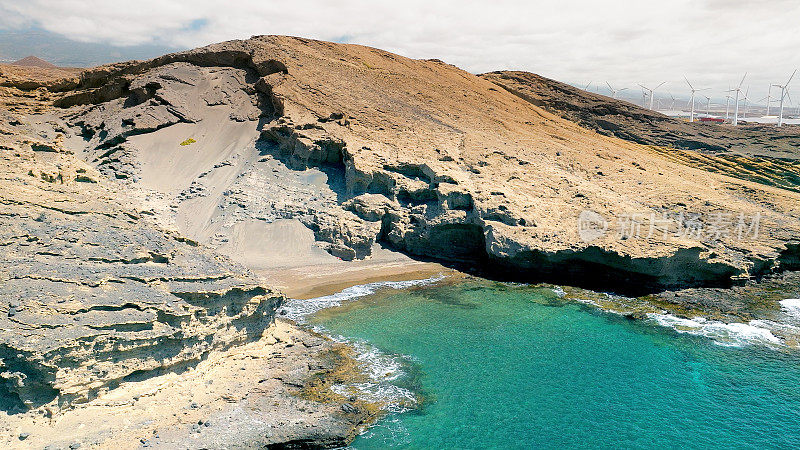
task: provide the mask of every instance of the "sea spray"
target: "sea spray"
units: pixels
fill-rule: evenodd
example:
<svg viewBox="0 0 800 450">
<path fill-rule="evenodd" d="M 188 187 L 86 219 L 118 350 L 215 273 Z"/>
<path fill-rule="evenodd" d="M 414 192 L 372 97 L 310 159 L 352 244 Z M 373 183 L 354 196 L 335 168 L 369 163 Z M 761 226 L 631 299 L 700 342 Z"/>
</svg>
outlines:
<svg viewBox="0 0 800 450">
<path fill-rule="evenodd" d="M 680 333 L 686 333 L 705 337 L 711 339 L 715 344 L 723 346 L 740 346 L 752 344 L 757 344 L 769 347 L 779 347 L 783 345 L 783 341 L 774 335 L 771 322 L 754 320 L 747 323 L 728 323 L 711 320 L 701 317 L 696 317 L 691 319 L 683 318 L 668 314 L 649 313 L 648 318 L 659 325 L 671 328 Z"/>
<path fill-rule="evenodd" d="M 795 318 L 800 319 L 800 299 L 795 299 L 787 299 L 780 301 L 781 308 L 789 315 Z"/>
<path fill-rule="evenodd" d="M 774 349 L 786 347 L 788 342 L 795 342 L 800 334 L 800 328 L 793 325 L 800 324 L 800 299 L 788 299 L 781 302 L 781 306 L 788 317 L 782 318 L 780 322 L 769 320 L 752 320 L 746 323 L 740 322 L 726 322 L 700 317 L 681 317 L 641 299 L 600 292 L 581 291 L 566 297 L 573 300 L 612 314 L 635 317 L 663 327 L 669 328 L 677 332 L 705 337 L 720 346 L 737 347 L 749 345 L 759 345 Z M 561 297 L 565 297 L 563 288 L 553 288 Z"/>
</svg>

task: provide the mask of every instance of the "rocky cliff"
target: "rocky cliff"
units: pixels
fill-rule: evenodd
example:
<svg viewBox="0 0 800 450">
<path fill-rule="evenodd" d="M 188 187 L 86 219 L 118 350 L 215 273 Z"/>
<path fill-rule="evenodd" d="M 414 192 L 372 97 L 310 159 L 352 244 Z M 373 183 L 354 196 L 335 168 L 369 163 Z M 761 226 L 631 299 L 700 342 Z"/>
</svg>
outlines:
<svg viewBox="0 0 800 450">
<path fill-rule="evenodd" d="M 412 60 L 371 48 L 286 37 L 262 36 L 243 41 L 232 41 L 141 62 L 137 61 L 102 67 L 82 73 L 78 86 L 56 101 L 68 126 L 79 136 L 84 157 L 104 174 L 134 183 L 158 196 L 180 231 L 220 250 L 248 247 L 255 231 L 279 219 L 300 220 L 328 252 L 343 259 L 368 258 L 376 241 L 413 255 L 480 266 L 497 274 L 527 280 L 545 279 L 607 289 L 648 291 L 693 285 L 722 285 L 787 267 L 800 229 L 798 194 L 700 170 L 664 154 L 664 150 L 604 136 L 555 115 L 493 83 L 436 60 Z M 712 217 L 740 218 L 759 218 L 759 234 L 743 240 L 741 232 L 709 233 Z M 627 236 L 628 226 L 649 227 L 649 223 L 631 217 L 664 219 L 674 229 Z M 586 240 L 579 231 L 581 213 L 600 219 L 601 233 Z M 684 220 L 701 215 L 699 233 Z"/>
<path fill-rule="evenodd" d="M 204 359 L 209 353 L 258 339 L 271 322 L 284 297 L 263 285 L 244 268 L 175 233 L 163 230 L 122 191 L 110 184 L 94 168 L 81 161 L 61 145 L 62 135 L 55 131 L 52 123 L 25 123 L 19 117 L 4 115 L 0 119 L 5 134 L 0 136 L 0 329 L 0 373 L 2 410 L 22 410 L 53 404 L 60 406 L 86 402 L 125 381 L 150 377 L 168 371 L 180 370 Z"/>
</svg>

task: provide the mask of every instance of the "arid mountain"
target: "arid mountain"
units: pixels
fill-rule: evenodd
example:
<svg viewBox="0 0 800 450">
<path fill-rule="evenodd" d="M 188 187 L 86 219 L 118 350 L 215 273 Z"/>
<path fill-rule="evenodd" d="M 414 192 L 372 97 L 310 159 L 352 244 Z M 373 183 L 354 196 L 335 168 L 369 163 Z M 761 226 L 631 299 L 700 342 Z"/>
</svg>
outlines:
<svg viewBox="0 0 800 450">
<path fill-rule="evenodd" d="M 12 65 L 33 67 L 46 68 L 56 68 L 57 66 L 39 58 L 35 56 L 28 56 L 19 60 L 18 60 L 11 63 Z"/>
<path fill-rule="evenodd" d="M 658 112 L 643 108 L 628 102 L 589 92 L 533 73 L 517 71 L 498 71 L 484 74 L 480 76 L 499 85 L 510 92 L 534 104 L 600 133 L 643 144 L 687 150 L 697 150 L 710 153 L 733 153 L 750 156 L 766 156 L 796 160 L 800 159 L 800 135 L 796 127 L 788 126 L 781 129 L 771 126 L 754 124 L 735 127 L 696 122 L 691 123 L 686 120 L 666 116 Z"/>
<path fill-rule="evenodd" d="M 587 286 L 627 286 L 646 289 L 708 284 L 727 285 L 734 279 L 763 274 L 785 259 L 799 232 L 797 194 L 699 170 L 675 161 L 652 147 L 603 136 L 553 114 L 491 82 L 441 62 L 413 60 L 371 48 L 265 35 L 245 41 L 233 41 L 150 60 L 106 66 L 83 73 L 79 87 L 56 101 L 69 124 L 80 128 L 89 160 L 109 176 L 131 180 L 165 195 L 177 210 L 178 228 L 206 244 L 255 252 L 249 237 L 278 218 L 297 219 L 310 229 L 331 254 L 347 260 L 368 257 L 376 240 L 407 253 L 439 260 L 478 263 L 521 279 L 576 280 Z M 703 214 L 708 228 L 712 217 L 760 217 L 759 239 L 739 240 L 741 233 L 687 233 L 682 217 Z M 630 240 L 616 232 L 631 215 L 642 218 L 660 217 L 676 227 L 668 233 L 652 233 Z M 583 211 L 594 211 L 613 228 L 588 242 L 579 236 L 578 219 Z M 287 168 L 287 177 L 312 167 L 326 176 L 320 189 L 307 190 L 308 183 L 269 178 Z M 198 142 L 189 147 L 176 145 L 191 136 Z"/>
<path fill-rule="evenodd" d="M 598 133 L 650 146 L 670 159 L 709 171 L 796 191 L 800 189 L 800 126 L 775 127 L 767 125 L 745 124 L 735 127 L 711 123 L 691 123 L 683 119 L 673 118 L 628 102 L 593 93 L 528 72 L 503 71 L 486 73 L 481 76 L 525 100 Z"/>
</svg>

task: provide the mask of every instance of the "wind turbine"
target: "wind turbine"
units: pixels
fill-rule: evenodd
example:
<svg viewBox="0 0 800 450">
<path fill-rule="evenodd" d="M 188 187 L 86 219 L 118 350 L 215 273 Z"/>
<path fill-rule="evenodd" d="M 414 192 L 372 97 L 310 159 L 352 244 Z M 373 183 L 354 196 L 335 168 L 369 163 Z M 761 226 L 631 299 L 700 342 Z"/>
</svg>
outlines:
<svg viewBox="0 0 800 450">
<path fill-rule="evenodd" d="M 736 89 L 732 89 L 727 92 L 736 92 L 735 100 L 735 104 L 734 117 L 732 123 L 733 126 L 737 126 L 738 122 L 739 96 L 741 92 L 741 87 L 745 78 L 747 74 L 746 72 L 739 85 Z"/>
<path fill-rule="evenodd" d="M 607 82 L 606 84 L 607 84 L 611 92 L 613 100 L 617 98 L 617 93 L 628 89 L 626 88 L 615 89 L 610 85 L 611 84 Z"/>
<path fill-rule="evenodd" d="M 749 92 L 749 85 L 745 92 L 744 97 L 744 104 L 743 119 L 747 119 L 748 105 L 748 101 L 750 101 L 749 96 L 748 98 Z"/>
<path fill-rule="evenodd" d="M 771 97 L 770 97 L 769 93 L 768 96 L 758 100 L 758 102 L 761 102 L 765 100 L 767 101 L 767 111 L 766 116 L 769 116 L 769 105 Z"/>
<path fill-rule="evenodd" d="M 583 90 L 589 92 L 590 92 L 589 89 L 591 85 L 593 82 L 594 81 L 590 81 L 584 88 Z"/>
<path fill-rule="evenodd" d="M 650 89 L 640 84 L 639 85 L 643 90 L 643 94 L 645 92 L 644 91 L 648 91 L 650 96 L 649 107 L 650 110 L 653 110 L 654 92 L 660 87 L 666 83 L 667 82 L 663 82 L 659 84 L 659 85 L 652 89 Z M 643 101 L 643 105 L 644 107 L 644 103 Z"/>
<path fill-rule="evenodd" d="M 771 98 L 772 100 L 771 93 L 771 89 L 773 86 L 774 85 L 769 85 L 768 94 L 766 98 L 767 101 L 766 106 L 766 116 L 769 116 L 771 103 Z"/>
<path fill-rule="evenodd" d="M 670 110 L 673 111 L 675 110 L 675 97 L 670 93 L 672 92 L 668 92 L 669 97 L 670 95 L 671 101 L 671 105 Z"/>
<path fill-rule="evenodd" d="M 709 117 L 710 117 L 710 107 L 711 97 L 709 96 L 704 96 L 707 100 L 707 107 L 706 116 Z"/>
<path fill-rule="evenodd" d="M 686 77 L 684 77 L 685 80 L 690 87 L 691 91 L 691 96 L 690 103 L 691 105 L 690 122 L 694 122 L 695 102 L 695 94 L 696 92 L 708 89 L 709 88 L 696 89 L 693 87 Z"/>
<path fill-rule="evenodd" d="M 789 79 L 784 85 L 780 85 L 776 84 L 774 86 L 781 88 L 780 105 L 778 121 L 777 127 L 781 127 L 783 123 L 784 100 L 788 94 L 787 90 L 789 85 L 797 70 L 795 70 L 792 74 Z"/>
<path fill-rule="evenodd" d="M 727 121 L 729 118 L 729 112 L 730 100 L 734 98 L 729 94 L 726 94 L 726 107 L 725 120 Z M 731 92 L 730 86 L 729 84 L 729 90 L 726 92 Z"/>
<path fill-rule="evenodd" d="M 789 102 L 789 105 L 792 105 L 793 103 L 789 92 L 787 89 L 786 96 Z M 788 110 L 788 107 L 787 108 Z"/>
</svg>

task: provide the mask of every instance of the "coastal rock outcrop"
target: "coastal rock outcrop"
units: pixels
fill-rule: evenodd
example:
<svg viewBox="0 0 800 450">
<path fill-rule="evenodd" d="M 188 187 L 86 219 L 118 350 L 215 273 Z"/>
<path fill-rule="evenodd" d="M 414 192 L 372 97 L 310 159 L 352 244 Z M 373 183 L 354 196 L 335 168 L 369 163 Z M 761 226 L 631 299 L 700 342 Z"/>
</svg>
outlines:
<svg viewBox="0 0 800 450">
<path fill-rule="evenodd" d="M 270 324 L 284 297 L 263 284 L 242 267 L 173 232 L 161 230 L 150 217 L 152 212 L 138 208 L 91 166 L 76 158 L 62 143 L 63 136 L 52 130 L 37 132 L 37 125 L 15 121 L 3 123 L 15 133 L 0 137 L 0 309 L 0 402 L 5 412 L 40 407 L 62 407 L 88 401 L 125 381 L 141 379 L 191 366 L 212 352 L 259 339 Z"/>
<path fill-rule="evenodd" d="M 528 280 L 567 281 L 589 287 L 646 291 L 698 285 L 724 286 L 782 268 L 779 262 L 791 253 L 800 231 L 798 194 L 693 168 L 658 149 L 600 135 L 552 114 L 489 81 L 438 61 L 412 60 L 371 48 L 276 36 L 259 36 L 248 40 L 226 42 L 145 61 L 105 66 L 82 73 L 78 88 L 55 103 L 66 108 L 62 116 L 85 137 L 88 160 L 103 171 L 165 195 L 177 220 L 176 227 L 199 241 L 219 248 L 248 245 L 238 226 L 289 218 L 303 222 L 330 253 L 343 259 L 366 258 L 377 241 L 413 255 L 480 266 L 501 275 Z M 586 239 L 581 227 L 596 225 L 601 232 Z M 725 218 L 727 230 L 713 232 L 714 218 Z M 600 218 L 597 224 L 580 222 L 587 212 Z M 184 147 L 177 145 L 190 136 L 198 143 Z"/>
</svg>

